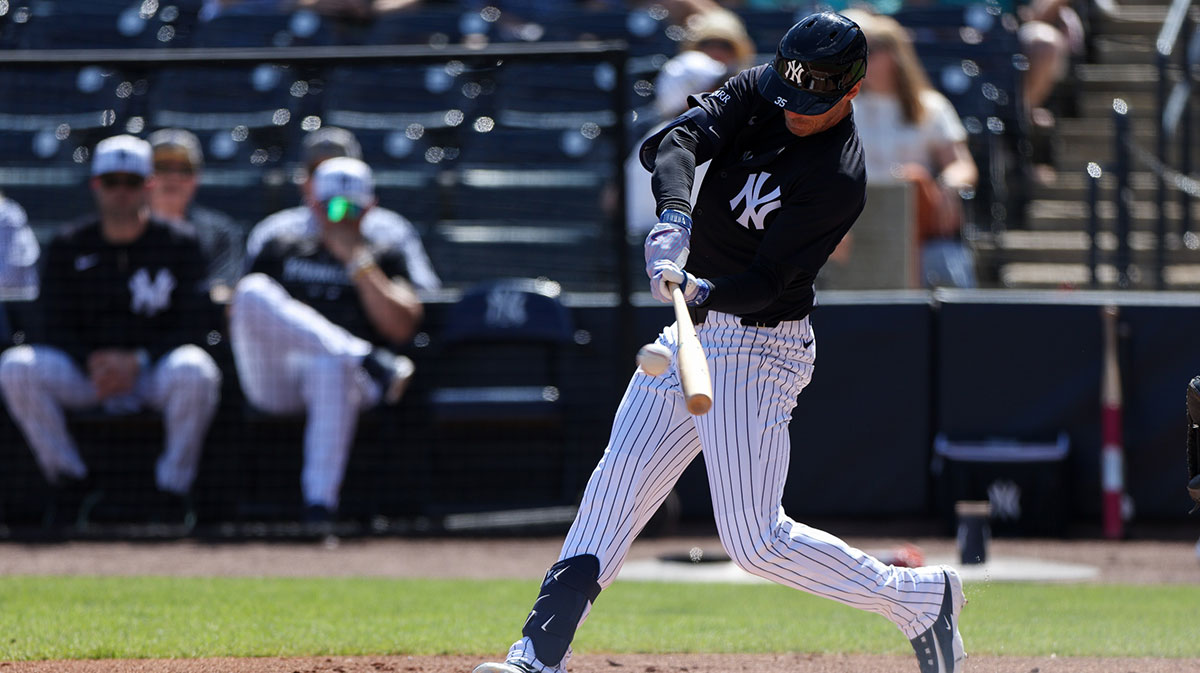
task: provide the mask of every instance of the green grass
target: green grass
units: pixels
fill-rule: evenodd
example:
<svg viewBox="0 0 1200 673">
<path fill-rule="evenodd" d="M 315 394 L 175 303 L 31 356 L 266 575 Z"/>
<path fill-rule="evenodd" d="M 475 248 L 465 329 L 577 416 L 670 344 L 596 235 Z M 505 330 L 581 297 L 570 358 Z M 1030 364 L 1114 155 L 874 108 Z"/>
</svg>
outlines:
<svg viewBox="0 0 1200 673">
<path fill-rule="evenodd" d="M 501 654 L 516 635 L 537 589 L 536 581 L 8 576 L 0 581 L 0 660 L 353 654 Z M 619 582 L 601 596 L 592 617 L 579 633 L 575 648 L 581 652 L 782 652 L 905 653 L 909 649 L 901 634 L 883 619 L 775 585 L 695 585 Z M 1195 638 L 1195 606 L 1200 604 L 1199 586 L 1039 585 L 1033 584 L 967 584 L 970 603 L 961 621 L 969 652 L 976 654 L 1200 657 L 1200 640 Z"/>
</svg>

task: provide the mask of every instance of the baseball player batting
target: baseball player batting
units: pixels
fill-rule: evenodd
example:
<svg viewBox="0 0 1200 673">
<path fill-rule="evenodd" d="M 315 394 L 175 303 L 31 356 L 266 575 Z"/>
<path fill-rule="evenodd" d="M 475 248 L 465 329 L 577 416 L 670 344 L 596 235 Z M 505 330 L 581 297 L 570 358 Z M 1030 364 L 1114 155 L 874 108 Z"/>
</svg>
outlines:
<svg viewBox="0 0 1200 673">
<path fill-rule="evenodd" d="M 529 616 L 503 663 L 482 663 L 474 673 L 564 673 L 575 633 L 603 589 L 615 580 L 632 541 L 666 497 L 685 467 L 703 450 L 721 545 L 740 567 L 755 575 L 885 617 L 911 639 L 922 673 L 960 673 L 966 656 L 957 624 L 965 599 L 959 574 L 948 566 L 909 568 L 889 566 L 833 536 L 790 519 L 780 507 L 790 453 L 788 425 L 797 398 L 812 376 L 816 351 L 809 315 L 814 305 L 813 278 L 864 208 L 866 176 L 851 106 L 866 70 L 867 46 L 859 26 L 842 16 L 827 12 L 804 18 L 784 35 L 774 61 L 739 73 L 641 145 L 642 162 L 650 171 L 660 221 L 646 238 L 645 253 L 652 295 L 668 303 L 667 283 L 681 285 L 714 379 L 712 411 L 700 417 L 686 411 L 675 366 L 658 378 L 636 370 L 619 406 L 607 449 L 590 479 L 559 558 L 546 575 Z M 693 209 L 690 200 L 694 166 L 712 160 Z M 669 325 L 657 341 L 674 351 L 676 330 Z"/>
</svg>

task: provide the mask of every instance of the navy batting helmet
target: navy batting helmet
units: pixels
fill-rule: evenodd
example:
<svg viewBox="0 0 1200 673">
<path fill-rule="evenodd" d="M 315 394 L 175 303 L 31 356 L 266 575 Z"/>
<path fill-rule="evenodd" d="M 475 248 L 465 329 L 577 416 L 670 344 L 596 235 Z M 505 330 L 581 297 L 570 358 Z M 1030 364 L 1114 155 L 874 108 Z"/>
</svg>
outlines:
<svg viewBox="0 0 1200 673">
<path fill-rule="evenodd" d="M 789 111 L 804 115 L 818 115 L 828 111 L 865 75 L 868 51 L 865 37 L 859 25 L 842 15 L 828 12 L 808 16 L 790 28 L 781 41 L 774 61 L 758 79 L 758 91 L 769 101 Z"/>
</svg>

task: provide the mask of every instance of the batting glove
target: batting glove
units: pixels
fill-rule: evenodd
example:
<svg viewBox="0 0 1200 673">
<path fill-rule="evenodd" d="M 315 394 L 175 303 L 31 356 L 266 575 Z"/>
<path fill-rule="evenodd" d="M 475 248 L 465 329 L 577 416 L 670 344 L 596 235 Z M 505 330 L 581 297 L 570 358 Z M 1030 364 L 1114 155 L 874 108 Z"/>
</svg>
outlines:
<svg viewBox="0 0 1200 673">
<path fill-rule="evenodd" d="M 667 208 L 660 216 L 660 221 L 651 229 L 646 238 L 644 247 L 647 276 L 652 275 L 655 262 L 662 260 L 669 260 L 681 268 L 685 267 L 688 256 L 692 222 L 689 216 L 679 211 Z"/>
<path fill-rule="evenodd" d="M 701 279 L 683 270 L 676 264 L 668 260 L 659 260 L 654 265 L 651 275 L 651 293 L 658 302 L 668 303 L 672 302 L 671 294 L 667 286 L 668 282 L 678 284 L 682 292 L 686 303 L 693 306 L 701 304 L 706 301 L 712 288 L 711 284 L 707 280 Z"/>
</svg>

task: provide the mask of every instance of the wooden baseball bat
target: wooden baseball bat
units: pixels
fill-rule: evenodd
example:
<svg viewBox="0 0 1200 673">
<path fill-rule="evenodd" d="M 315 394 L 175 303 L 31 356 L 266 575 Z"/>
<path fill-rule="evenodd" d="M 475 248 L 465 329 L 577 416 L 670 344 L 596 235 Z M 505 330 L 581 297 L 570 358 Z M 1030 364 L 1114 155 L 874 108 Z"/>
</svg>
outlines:
<svg viewBox="0 0 1200 673">
<path fill-rule="evenodd" d="M 1123 501 L 1124 497 L 1123 435 L 1122 426 L 1123 406 L 1118 349 L 1118 307 L 1112 305 L 1103 307 L 1101 312 L 1104 331 L 1104 362 L 1102 392 L 1102 444 L 1101 467 L 1102 491 L 1102 528 L 1104 537 L 1111 539 L 1123 538 L 1124 532 Z"/>
<path fill-rule="evenodd" d="M 682 292 L 678 284 L 668 282 L 668 287 L 671 293 L 675 313 L 677 329 L 677 368 L 688 411 L 694 415 L 703 415 L 712 408 L 712 383 L 704 351 L 699 341 Z"/>
</svg>

